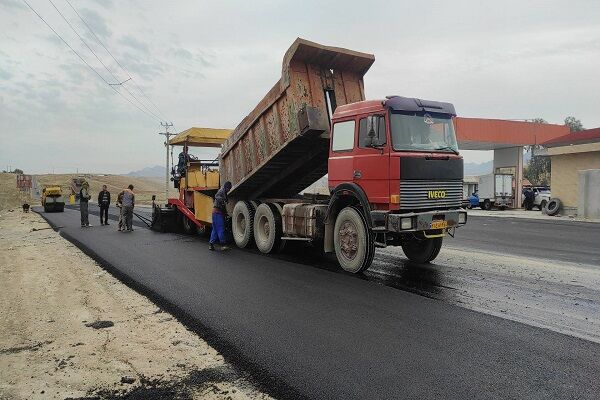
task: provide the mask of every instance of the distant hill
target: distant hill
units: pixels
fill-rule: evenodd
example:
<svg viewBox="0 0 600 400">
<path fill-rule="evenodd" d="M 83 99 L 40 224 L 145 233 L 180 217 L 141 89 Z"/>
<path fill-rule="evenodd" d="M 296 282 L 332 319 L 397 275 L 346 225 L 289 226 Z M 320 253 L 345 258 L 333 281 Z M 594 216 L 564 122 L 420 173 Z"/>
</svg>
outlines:
<svg viewBox="0 0 600 400">
<path fill-rule="evenodd" d="M 482 163 L 464 163 L 464 175 L 475 176 L 484 175 L 492 173 L 493 167 L 493 160 Z"/>
<path fill-rule="evenodd" d="M 141 177 L 164 177 L 165 175 L 165 167 L 163 166 L 156 165 L 152 167 L 146 167 L 140 170 L 130 172 L 126 174 L 124 175 L 126 176 Z"/>
</svg>

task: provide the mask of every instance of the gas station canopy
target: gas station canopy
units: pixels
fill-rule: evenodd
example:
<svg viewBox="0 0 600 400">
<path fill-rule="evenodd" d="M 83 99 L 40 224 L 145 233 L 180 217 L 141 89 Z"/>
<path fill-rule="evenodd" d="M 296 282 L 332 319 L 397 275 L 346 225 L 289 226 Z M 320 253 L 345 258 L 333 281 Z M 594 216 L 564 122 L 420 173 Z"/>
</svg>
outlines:
<svg viewBox="0 0 600 400">
<path fill-rule="evenodd" d="M 570 132 L 568 127 L 564 125 L 547 124 L 521 121 L 475 118 L 471 118 L 455 117 L 455 127 L 459 149 L 462 150 L 494 150 L 498 149 L 540 144 L 552 139 L 568 134 Z"/>
<path fill-rule="evenodd" d="M 193 127 L 181 132 L 168 141 L 170 145 L 183 145 L 187 144 L 188 146 L 205 147 L 220 147 L 223 143 L 231 134 L 232 130 L 228 129 L 202 128 L 198 127 Z"/>
</svg>

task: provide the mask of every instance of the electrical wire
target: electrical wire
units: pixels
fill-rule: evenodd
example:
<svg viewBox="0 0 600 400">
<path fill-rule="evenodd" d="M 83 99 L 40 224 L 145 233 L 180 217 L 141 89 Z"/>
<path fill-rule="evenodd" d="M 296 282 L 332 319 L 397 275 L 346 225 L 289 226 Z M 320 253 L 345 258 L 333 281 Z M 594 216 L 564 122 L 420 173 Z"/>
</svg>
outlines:
<svg viewBox="0 0 600 400">
<path fill-rule="evenodd" d="M 149 116 L 153 119 L 156 118 L 135 104 L 128 98 L 120 92 L 113 88 L 107 80 L 94 68 L 67 42 L 30 4 L 25 0 L 21 0 L 26 4 L 30 10 L 36 14 L 40 19 L 76 56 L 91 70 L 105 83 L 113 90 L 120 95 L 131 104 L 139 110 L 148 116 Z"/>
<path fill-rule="evenodd" d="M 115 62 L 123 71 L 131 81 L 136 87 L 141 94 L 155 107 L 159 114 L 166 121 L 167 119 L 163 117 L 165 116 L 157 105 L 151 100 L 137 83 L 135 79 L 131 75 L 127 69 L 120 63 L 96 34 L 89 24 L 85 20 L 71 3 L 70 0 L 65 0 L 67 3 L 87 28 L 96 40 L 106 51 L 112 58 Z"/>
<path fill-rule="evenodd" d="M 88 44 L 72 25 L 67 19 L 64 15 L 56 6 L 52 0 L 48 0 L 54 8 L 71 29 L 77 36 L 80 40 L 96 58 L 104 68 L 113 78 L 116 82 L 118 86 L 122 86 L 125 90 L 132 97 L 149 113 L 153 115 L 156 118 L 160 120 L 161 118 L 150 110 L 146 105 L 141 102 L 138 98 L 125 87 L 120 84 L 120 80 L 115 75 L 106 65 Z M 115 87 L 115 84 L 110 85 Z"/>
</svg>

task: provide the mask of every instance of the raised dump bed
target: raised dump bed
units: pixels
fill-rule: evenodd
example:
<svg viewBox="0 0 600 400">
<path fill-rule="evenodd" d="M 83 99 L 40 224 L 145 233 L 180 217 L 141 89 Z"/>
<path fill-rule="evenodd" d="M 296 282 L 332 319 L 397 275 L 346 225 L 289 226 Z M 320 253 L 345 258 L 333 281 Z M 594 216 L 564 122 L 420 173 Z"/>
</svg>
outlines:
<svg viewBox="0 0 600 400">
<path fill-rule="evenodd" d="M 220 156 L 221 182 L 228 180 L 234 184 L 229 196 L 239 199 L 270 198 L 286 198 L 295 195 L 327 173 L 327 165 L 331 114 L 337 106 L 365 100 L 363 77 L 375 60 L 373 55 L 335 47 L 325 46 L 298 38 L 287 51 L 283 60 L 281 78 L 249 115 L 244 118 L 224 144 Z"/>
</svg>

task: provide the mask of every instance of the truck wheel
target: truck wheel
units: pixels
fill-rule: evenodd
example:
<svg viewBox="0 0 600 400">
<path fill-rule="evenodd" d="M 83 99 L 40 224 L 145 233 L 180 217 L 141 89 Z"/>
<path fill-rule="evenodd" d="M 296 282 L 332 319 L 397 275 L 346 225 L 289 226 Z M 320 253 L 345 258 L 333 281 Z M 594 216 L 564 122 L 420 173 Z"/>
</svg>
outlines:
<svg viewBox="0 0 600 400">
<path fill-rule="evenodd" d="M 546 200 L 542 200 L 539 206 L 539 210 L 543 212 L 547 205 L 547 201 Z"/>
<path fill-rule="evenodd" d="M 483 205 L 481 208 L 488 211 L 492 209 L 492 204 L 490 200 L 489 199 L 485 199 L 487 200 L 484 200 Z"/>
<path fill-rule="evenodd" d="M 345 207 L 338 215 L 335 222 L 334 233 L 334 246 L 337 259 L 340 265 L 345 271 L 353 273 L 358 273 L 368 269 L 371 264 L 374 257 L 375 249 L 374 240 L 362 215 L 354 207 Z"/>
<path fill-rule="evenodd" d="M 185 215 L 181 213 L 180 212 L 181 221 L 181 225 L 184 232 L 185 233 L 190 235 L 195 234 L 197 233 L 196 229 L 196 225 Z"/>
<path fill-rule="evenodd" d="M 254 238 L 257 248 L 263 253 L 277 252 L 280 247 L 282 232 L 282 225 L 281 214 L 275 205 L 266 203 L 261 203 L 256 209 L 254 217 L 254 224 L 253 228 Z"/>
<path fill-rule="evenodd" d="M 442 246 L 443 238 L 433 238 L 435 239 L 415 240 L 409 241 L 402 244 L 402 248 L 408 259 L 416 263 L 428 263 L 434 260 L 440 252 Z"/>
<path fill-rule="evenodd" d="M 546 210 L 548 215 L 552 216 L 556 215 L 559 211 L 561 204 L 560 200 L 555 198 L 556 199 L 550 199 L 550 200 L 547 204 Z"/>
<path fill-rule="evenodd" d="M 251 203 L 247 201 L 238 201 L 234 207 L 232 215 L 232 231 L 234 240 L 237 246 L 241 248 L 246 248 L 252 243 L 253 237 L 253 226 L 255 209 Z"/>
</svg>

